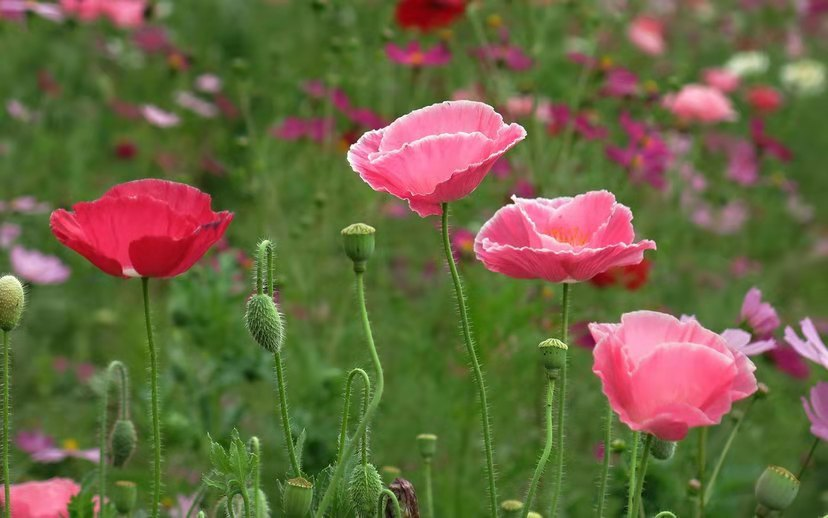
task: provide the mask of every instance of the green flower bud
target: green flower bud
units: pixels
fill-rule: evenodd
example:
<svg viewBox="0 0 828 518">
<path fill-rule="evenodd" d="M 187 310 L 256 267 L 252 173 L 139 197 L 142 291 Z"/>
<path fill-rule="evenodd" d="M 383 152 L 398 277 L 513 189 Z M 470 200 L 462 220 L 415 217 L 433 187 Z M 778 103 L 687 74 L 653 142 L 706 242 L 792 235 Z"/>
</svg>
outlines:
<svg viewBox="0 0 828 518">
<path fill-rule="evenodd" d="M 676 442 L 663 440 L 656 437 L 653 438 L 650 454 L 656 459 L 661 460 L 668 460 L 673 457 L 676 450 L 677 444 Z"/>
<path fill-rule="evenodd" d="M 610 444 L 611 451 L 618 453 L 623 453 L 626 449 L 626 442 L 622 439 L 613 439 Z"/>
<path fill-rule="evenodd" d="M 387 485 L 389 485 L 395 480 L 401 476 L 401 471 L 399 467 L 393 466 L 384 466 L 380 468 L 381 477 L 383 481 Z"/>
<path fill-rule="evenodd" d="M 521 516 L 522 512 L 524 506 L 522 502 L 515 500 L 506 500 L 501 503 L 502 517 L 505 518 L 516 518 Z"/>
<path fill-rule="evenodd" d="M 116 510 L 121 515 L 130 515 L 135 507 L 137 499 L 137 487 L 135 483 L 130 481 L 116 481 L 113 486 L 111 497 Z"/>
<path fill-rule="evenodd" d="M 114 467 L 119 468 L 123 467 L 131 457 L 136 448 L 137 440 L 136 430 L 131 420 L 119 419 L 114 425 L 110 440 L 110 444 L 112 455 L 112 462 Z"/>
<path fill-rule="evenodd" d="M 13 330 L 19 323 L 24 309 L 25 301 L 25 295 L 23 287 L 19 280 L 15 277 L 11 275 L 0 277 L 0 329 L 7 332 Z"/>
<path fill-rule="evenodd" d="M 756 511 L 757 516 L 768 516 L 771 511 L 782 511 L 788 508 L 792 504 L 796 497 L 798 492 L 800 483 L 798 479 L 786 469 L 778 466 L 768 466 L 757 480 L 755 488 L 755 494 L 758 504 Z"/>
<path fill-rule="evenodd" d="M 536 512 L 531 511 L 527 514 L 527 518 L 543 518 L 541 514 Z"/>
<path fill-rule="evenodd" d="M 254 518 L 270 518 L 271 514 L 269 505 L 266 494 L 259 488 L 257 496 L 257 502 L 256 513 Z"/>
<path fill-rule="evenodd" d="M 270 296 L 265 294 L 255 294 L 248 301 L 245 322 L 250 334 L 259 345 L 269 352 L 276 352 L 280 350 L 284 340 L 284 328 L 281 315 L 276 305 Z"/>
<path fill-rule="evenodd" d="M 375 247 L 375 229 L 368 225 L 361 223 L 356 223 L 342 229 L 341 234 L 343 237 L 343 246 L 346 254 L 354 263 L 354 270 L 359 273 L 364 272 L 367 261 L 371 256 Z"/>
<path fill-rule="evenodd" d="M 698 495 L 701 489 L 701 483 L 698 479 L 694 478 L 689 480 L 687 486 L 689 495 L 694 496 Z"/>
<path fill-rule="evenodd" d="M 424 460 L 430 461 L 434 456 L 436 452 L 437 436 L 433 434 L 420 434 L 416 438 L 420 453 Z"/>
<path fill-rule="evenodd" d="M 359 464 L 352 471 L 349 487 L 349 495 L 359 517 L 372 517 L 376 512 L 377 504 L 383 488 L 381 478 L 375 467 L 370 464 L 365 465 Z"/>
<path fill-rule="evenodd" d="M 670 511 L 661 511 L 653 518 L 677 518 L 675 514 Z"/>
<path fill-rule="evenodd" d="M 538 349 L 541 354 L 543 365 L 547 372 L 548 376 L 556 378 L 560 370 L 565 366 L 568 347 L 565 343 L 557 339 L 546 339 L 538 345 Z"/>
<path fill-rule="evenodd" d="M 283 495 L 283 507 L 285 518 L 303 518 L 309 513 L 313 498 L 313 484 L 309 481 L 301 477 L 287 480 Z"/>
</svg>

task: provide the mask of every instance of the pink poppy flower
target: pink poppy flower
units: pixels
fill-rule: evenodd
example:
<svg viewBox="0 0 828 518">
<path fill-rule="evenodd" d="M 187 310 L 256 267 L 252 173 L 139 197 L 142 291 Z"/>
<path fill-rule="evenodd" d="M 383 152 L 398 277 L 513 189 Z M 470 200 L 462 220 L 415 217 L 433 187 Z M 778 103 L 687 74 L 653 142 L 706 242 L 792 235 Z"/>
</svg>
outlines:
<svg viewBox="0 0 828 518">
<path fill-rule="evenodd" d="M 408 201 L 410 208 L 422 217 L 442 214 L 441 204 L 459 199 L 471 193 L 483 179 L 497 159 L 526 136 L 524 128 L 516 123 L 505 124 L 502 117 L 489 105 L 470 101 L 448 101 L 414 111 L 398 119 L 387 127 L 365 133 L 348 151 L 348 161 L 355 172 L 375 190 L 388 193 Z"/>
<path fill-rule="evenodd" d="M 133 28 L 140 27 L 144 22 L 144 16 L 147 8 L 147 4 L 146 0 L 106 0 L 101 2 L 101 12 L 105 16 L 115 25 L 122 28 Z"/>
<path fill-rule="evenodd" d="M 718 424 L 723 416 L 730 411 L 733 402 L 748 397 L 757 390 L 753 363 L 742 353 L 732 350 L 721 336 L 704 328 L 694 319 L 680 320 L 670 315 L 648 311 L 639 311 L 622 315 L 620 324 L 590 324 L 590 330 L 597 343 L 593 352 L 594 358 L 593 372 L 601 379 L 603 391 L 620 420 L 634 430 L 647 432 L 663 440 L 678 441 L 686 436 L 690 428 Z"/>
<path fill-rule="evenodd" d="M 17 434 L 15 441 L 18 448 L 29 455 L 34 462 L 46 464 L 51 464 L 61 462 L 69 458 L 76 458 L 86 460 L 95 463 L 99 461 L 99 455 L 100 451 L 97 447 L 84 450 L 79 449 L 75 441 L 71 439 L 64 441 L 63 447 L 58 447 L 55 443 L 54 439 L 38 430 L 33 431 L 22 431 Z"/>
<path fill-rule="evenodd" d="M 81 487 L 71 479 L 61 478 L 54 478 L 43 481 L 35 481 L 11 485 L 10 497 L 11 501 L 11 518 L 69 518 L 68 505 L 71 499 L 80 492 Z M 0 491 L 0 505 L 5 505 L 5 497 Z"/>
<path fill-rule="evenodd" d="M 63 283 L 67 280 L 70 274 L 70 269 L 58 257 L 44 254 L 35 250 L 28 250 L 20 246 L 14 246 L 11 251 L 10 256 L 10 260 L 13 272 L 18 276 L 23 279 L 34 284 L 46 285 Z"/>
<path fill-rule="evenodd" d="M 745 295 L 741 309 L 740 316 L 741 320 L 747 324 L 753 331 L 753 333 L 761 337 L 765 337 L 769 336 L 779 327 L 781 323 L 776 311 L 768 302 L 762 302 L 762 292 L 753 286 Z"/>
<path fill-rule="evenodd" d="M 424 50 L 418 41 L 411 41 L 404 48 L 393 43 L 388 43 L 385 48 L 386 55 L 392 61 L 396 63 L 412 67 L 420 67 L 439 66 L 447 64 L 451 59 L 451 53 L 445 45 L 441 44 L 436 45 L 428 50 Z"/>
<path fill-rule="evenodd" d="M 627 35 L 631 43 L 644 53 L 653 56 L 658 56 L 665 52 L 666 45 L 664 39 L 664 28 L 662 23 L 658 20 L 654 18 L 646 16 L 637 16 L 631 23 L 627 31 Z"/>
<path fill-rule="evenodd" d="M 655 242 L 647 240 L 634 243 L 633 217 L 629 208 L 616 202 L 614 195 L 607 191 L 593 191 L 573 197 L 524 199 L 513 197 L 514 204 L 503 207 L 482 227 L 475 241 L 476 256 L 489 270 L 522 279 L 542 279 L 552 282 L 579 282 L 587 280 L 614 267 L 637 264 L 643 260 L 645 250 L 657 248 Z"/>
<path fill-rule="evenodd" d="M 810 390 L 810 400 L 804 397 L 801 398 L 804 409 L 811 424 L 810 430 L 813 435 L 825 441 L 828 441 L 828 382 L 820 382 Z"/>
<path fill-rule="evenodd" d="M 784 336 L 786 341 L 799 355 L 828 369 L 828 349 L 820 337 L 818 332 L 813 322 L 810 318 L 806 318 L 800 322 L 802 332 L 804 336 L 804 341 L 789 325 L 785 330 Z"/>
<path fill-rule="evenodd" d="M 704 83 L 711 87 L 715 88 L 726 94 L 735 91 L 740 86 L 740 77 L 724 68 L 710 68 L 703 71 L 703 77 Z"/>
<path fill-rule="evenodd" d="M 677 93 L 666 96 L 663 101 L 664 106 L 683 122 L 716 123 L 726 121 L 732 121 L 736 119 L 736 114 L 729 99 L 717 89 L 697 84 L 690 84 L 685 86 Z"/>
</svg>

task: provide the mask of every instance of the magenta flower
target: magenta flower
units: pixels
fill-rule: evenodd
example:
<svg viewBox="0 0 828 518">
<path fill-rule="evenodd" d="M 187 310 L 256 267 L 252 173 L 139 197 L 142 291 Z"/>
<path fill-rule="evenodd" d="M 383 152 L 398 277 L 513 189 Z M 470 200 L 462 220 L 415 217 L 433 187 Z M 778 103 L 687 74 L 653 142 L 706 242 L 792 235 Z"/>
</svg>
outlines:
<svg viewBox="0 0 828 518">
<path fill-rule="evenodd" d="M 474 258 L 474 241 L 475 237 L 474 233 L 467 229 L 463 228 L 457 228 L 452 231 L 451 236 L 451 242 L 452 250 L 456 260 L 459 261 Z"/>
<path fill-rule="evenodd" d="M 760 290 L 753 286 L 745 295 L 741 309 L 740 318 L 745 323 L 751 328 L 754 334 L 760 337 L 769 337 L 779 327 L 781 323 L 776 311 L 769 303 L 762 301 L 762 294 Z"/>
<path fill-rule="evenodd" d="M 69 458 L 77 458 L 95 462 L 99 462 L 99 448 L 94 448 L 83 450 L 78 449 L 77 444 L 74 440 L 70 439 L 65 441 L 63 447 L 57 447 L 53 438 L 39 431 L 22 431 L 17 434 L 15 442 L 19 449 L 30 455 L 33 461 L 38 463 L 49 464 L 61 462 Z"/>
<path fill-rule="evenodd" d="M 614 195 L 607 191 L 593 191 L 573 197 L 524 199 L 513 197 L 515 203 L 502 208 L 482 227 L 475 240 L 475 250 L 477 257 L 489 270 L 519 279 L 542 279 L 552 282 L 578 282 L 585 281 L 613 267 L 637 264 L 643 260 L 645 250 L 657 248 L 655 242 L 646 240 L 634 243 L 633 217 L 629 208 L 616 202 Z"/>
<path fill-rule="evenodd" d="M 813 322 L 810 318 L 806 318 L 800 322 L 804 339 L 799 336 L 790 326 L 786 327 L 784 335 L 786 341 L 799 355 L 828 369 L 828 350 L 819 335 Z"/>
<path fill-rule="evenodd" d="M 677 441 L 683 439 L 691 428 L 719 424 L 723 415 L 730 411 L 733 402 L 748 397 L 756 391 L 755 366 L 745 355 L 730 348 L 721 336 L 704 328 L 693 318 L 683 322 L 670 315 L 648 311 L 638 311 L 622 315 L 620 324 L 590 324 L 590 330 L 597 343 L 594 352 L 593 372 L 601 379 L 603 391 L 620 420 L 634 430 L 648 432 L 664 440 Z"/>
<path fill-rule="evenodd" d="M 666 96 L 663 100 L 664 106 L 683 122 L 694 122 L 708 124 L 736 120 L 736 114 L 730 101 L 721 91 L 707 86 L 696 84 L 685 85 L 678 93 Z"/>
<path fill-rule="evenodd" d="M 828 383 L 824 382 L 819 382 L 810 390 L 810 400 L 804 397 L 801 398 L 804 409 L 811 424 L 810 430 L 813 435 L 825 441 L 828 441 Z"/>
<path fill-rule="evenodd" d="M 732 349 L 736 350 L 748 356 L 755 356 L 769 351 L 777 347 L 776 341 L 772 339 L 753 341 L 751 334 L 746 331 L 739 329 L 727 329 L 720 334 Z"/>
<path fill-rule="evenodd" d="M 779 345 L 775 348 L 768 351 L 768 355 L 778 370 L 795 379 L 802 380 L 807 379 L 810 374 L 809 364 L 791 347 Z"/>
<path fill-rule="evenodd" d="M 607 157 L 612 161 L 624 167 L 633 183 L 648 183 L 655 188 L 660 190 L 666 188 L 666 173 L 673 161 L 673 155 L 667 143 L 655 128 L 634 120 L 625 111 L 620 118 L 620 124 L 629 139 L 626 147 L 608 145 L 605 150 Z"/>
<path fill-rule="evenodd" d="M 783 162 L 789 162 L 793 157 L 793 153 L 779 141 L 768 135 L 765 131 L 765 124 L 764 119 L 758 117 L 751 119 L 750 124 L 751 137 L 755 145 L 760 151 L 777 159 Z"/>
<path fill-rule="evenodd" d="M 547 123 L 547 130 L 551 135 L 555 136 L 560 134 L 571 127 L 578 135 L 587 140 L 598 140 L 606 137 L 608 133 L 607 129 L 593 123 L 589 116 L 586 112 L 580 113 L 574 113 L 567 105 L 558 103 L 549 103 L 540 107 L 538 115 L 541 120 Z"/>
<path fill-rule="evenodd" d="M 315 142 L 322 143 L 334 133 L 335 127 L 335 120 L 328 118 L 315 118 L 305 119 L 297 117 L 286 117 L 281 123 L 270 130 L 270 134 L 277 139 L 290 141 L 305 138 Z"/>
<path fill-rule="evenodd" d="M 34 284 L 40 284 L 44 285 L 64 283 L 70 275 L 70 269 L 58 257 L 44 254 L 35 250 L 28 250 L 20 246 L 14 246 L 11 251 L 10 256 L 11 267 L 14 273 L 23 279 Z"/>
<path fill-rule="evenodd" d="M 611 69 L 606 75 L 602 92 L 606 95 L 614 97 L 630 97 L 636 95 L 639 89 L 639 82 L 638 77 L 635 73 L 625 68 L 617 67 Z"/>
<path fill-rule="evenodd" d="M 410 208 L 422 217 L 442 214 L 441 204 L 463 198 L 475 189 L 498 159 L 527 135 L 525 129 L 517 124 L 505 124 L 502 117 L 491 107 L 486 104 L 468 101 L 448 101 L 414 111 L 398 119 L 387 127 L 365 133 L 348 151 L 348 160 L 353 170 L 374 189 L 408 201 Z"/>
<path fill-rule="evenodd" d="M 525 71 L 531 68 L 534 64 L 533 59 L 518 46 L 510 43 L 509 33 L 506 29 L 502 29 L 499 34 L 499 42 L 476 48 L 471 50 L 471 55 L 484 63 L 488 63 L 497 66 L 503 66 L 514 71 Z"/>
<path fill-rule="evenodd" d="M 393 43 L 388 43 L 385 48 L 386 55 L 393 62 L 411 67 L 422 67 L 441 66 L 447 64 L 451 59 L 451 53 L 444 44 L 438 44 L 428 50 L 424 50 L 418 41 L 411 41 L 404 48 Z"/>
</svg>

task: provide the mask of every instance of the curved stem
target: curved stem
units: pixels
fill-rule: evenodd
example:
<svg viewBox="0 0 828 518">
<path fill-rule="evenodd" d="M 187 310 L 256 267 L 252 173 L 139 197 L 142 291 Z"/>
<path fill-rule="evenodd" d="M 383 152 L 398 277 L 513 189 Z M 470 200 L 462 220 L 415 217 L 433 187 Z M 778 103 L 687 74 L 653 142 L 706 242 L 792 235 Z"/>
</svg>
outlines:
<svg viewBox="0 0 828 518">
<path fill-rule="evenodd" d="M 753 406 L 756 400 L 755 395 L 748 404 L 743 414 L 737 419 L 724 445 L 716 463 L 713 471 L 705 487 L 701 497 L 705 506 L 708 503 L 712 495 L 714 486 L 725 461 L 729 451 L 742 425 Z"/>
<path fill-rule="evenodd" d="M 259 517 L 258 509 L 261 472 L 261 451 L 259 437 L 253 436 L 250 440 L 250 446 L 254 458 L 253 463 L 253 488 L 254 492 L 253 503 L 253 516 L 257 518 Z"/>
<path fill-rule="evenodd" d="M 107 436 L 108 428 L 107 423 L 109 386 L 111 381 L 109 376 L 110 370 L 108 369 L 104 378 L 104 383 L 101 400 L 100 416 L 99 449 L 99 502 L 106 502 L 106 479 L 107 465 L 106 460 L 107 446 Z M 106 505 L 101 505 L 100 510 L 100 518 L 106 518 Z"/>
<path fill-rule="evenodd" d="M 395 494 L 391 490 L 384 488 L 380 495 L 378 506 L 378 518 L 384 518 L 385 514 L 384 513 L 385 502 L 386 498 L 390 499 L 394 515 L 394 518 L 402 518 L 402 514 L 399 502 Z"/>
<path fill-rule="evenodd" d="M 498 509 L 497 500 L 496 478 L 493 455 L 492 437 L 488 412 L 488 404 L 482 370 L 477 355 L 471 332 L 468 314 L 467 304 L 461 280 L 459 275 L 450 243 L 448 227 L 448 203 L 442 203 L 442 235 L 444 251 L 453 282 L 459 310 L 463 336 L 468 355 L 472 366 L 472 370 L 477 387 L 479 400 L 487 468 L 490 514 L 492 518 L 496 518 Z"/>
<path fill-rule="evenodd" d="M 142 277 L 142 283 L 145 319 L 149 353 L 150 365 L 151 399 L 151 413 L 153 428 L 153 450 L 154 454 L 152 504 L 151 513 L 152 518 L 158 518 L 160 510 L 161 488 L 161 440 L 158 383 L 158 375 L 157 354 L 153 334 L 152 324 L 149 300 L 148 277 Z"/>
<path fill-rule="evenodd" d="M 559 373 L 556 443 L 556 462 L 555 483 L 551 505 L 550 516 L 554 518 L 558 511 L 558 503 L 562 489 L 565 455 L 564 443 L 565 433 L 566 392 L 568 355 Z M 568 340 L 570 299 L 570 292 L 571 284 L 565 282 L 562 286 L 561 329 L 561 340 L 566 344 Z"/>
<path fill-rule="evenodd" d="M 109 364 L 107 375 L 108 379 L 108 383 L 111 382 L 112 371 L 116 370 L 118 371 L 120 380 L 119 387 L 120 392 L 119 397 L 120 406 L 119 407 L 119 419 L 128 419 L 129 415 L 129 380 L 128 373 L 125 366 L 122 362 L 115 360 Z"/>
<path fill-rule="evenodd" d="M 243 487 L 240 493 L 242 497 L 243 501 L 244 513 L 245 518 L 251 518 L 251 514 L 250 501 L 249 493 L 247 487 Z"/>
<path fill-rule="evenodd" d="M 381 363 L 374 343 L 373 336 L 365 302 L 363 272 L 355 272 L 358 304 L 364 332 L 374 368 L 376 372 L 376 388 L 370 403 L 365 413 L 360 420 L 353 438 L 361 436 L 367 428 L 380 403 L 384 388 L 384 377 Z M 338 463 L 327 489 L 320 503 L 314 516 L 318 518 L 324 517 L 334 495 L 338 489 L 340 481 L 343 475 L 346 463 L 344 461 Z M 352 440 L 345 448 L 343 459 L 349 458 L 353 453 L 357 441 Z"/>
<path fill-rule="evenodd" d="M 349 372 L 346 382 L 343 413 L 341 423 L 338 447 L 337 451 L 336 464 L 343 462 L 343 456 L 347 435 L 347 428 L 349 417 L 351 396 L 353 380 L 358 375 L 362 377 L 364 386 L 363 392 L 365 400 L 369 397 L 371 384 L 368 375 L 363 369 L 355 368 Z"/>
<path fill-rule="evenodd" d="M 299 464 L 295 450 L 295 446 L 290 429 L 290 422 L 284 376 L 281 353 L 278 349 L 274 354 L 275 365 L 278 387 L 278 394 L 283 432 L 290 461 L 291 467 L 296 477 L 301 476 L 301 468 Z"/>
<path fill-rule="evenodd" d="M 605 430 L 604 445 L 603 460 L 600 483 L 598 507 L 597 512 L 599 518 L 603 518 L 605 509 L 607 487 L 609 478 L 611 454 L 612 428 L 614 414 L 608 399 L 607 401 L 607 411 L 605 423 Z"/>
<path fill-rule="evenodd" d="M 424 474 L 425 494 L 424 496 L 425 518 L 434 518 L 434 504 L 432 478 L 432 460 L 429 458 L 424 459 Z"/>
<path fill-rule="evenodd" d="M 532 506 L 538 483 L 542 475 L 551 452 L 554 440 L 553 425 L 553 405 L 555 385 L 555 380 L 547 376 L 547 388 L 545 414 L 546 420 L 546 437 L 544 447 L 531 480 L 522 513 L 522 517 L 526 518 Z"/>
<path fill-rule="evenodd" d="M 10 430 L 10 392 L 11 388 L 10 383 L 10 332 L 3 330 L 3 337 L 2 364 L 3 374 L 3 442 L 2 448 L 3 464 L 4 498 L 3 514 L 4 518 L 9 518 L 11 508 L 10 487 L 9 452 L 10 442 L 9 438 Z"/>
<path fill-rule="evenodd" d="M 821 441 L 820 437 L 816 437 L 808 453 L 799 470 L 797 475 L 797 479 L 801 482 L 803 476 L 805 471 L 809 464 L 818 445 Z"/>
<path fill-rule="evenodd" d="M 642 504 L 642 493 L 648 465 L 650 454 L 649 456 L 654 436 L 648 433 L 645 441 L 639 473 L 636 480 L 634 507 L 632 516 L 637 516 Z"/>
<path fill-rule="evenodd" d="M 361 463 L 363 468 L 367 468 L 368 460 L 368 452 L 369 448 L 368 443 L 368 428 L 366 427 L 363 431 L 361 439 L 361 445 L 360 449 Z M 362 415 L 364 415 L 367 411 L 369 403 L 368 393 L 365 389 L 362 402 Z"/>
<path fill-rule="evenodd" d="M 640 441 L 640 432 L 633 432 L 632 447 L 630 462 L 630 477 L 628 491 L 627 516 L 629 518 L 634 518 L 633 510 L 635 497 L 636 477 L 636 470 L 638 458 L 638 448 Z"/>
<path fill-rule="evenodd" d="M 697 458 L 697 479 L 699 482 L 699 496 L 697 502 L 697 517 L 704 518 L 705 512 L 705 505 L 706 501 L 703 495 L 706 493 L 705 475 L 706 467 L 706 451 L 708 432 L 708 427 L 703 427 L 698 429 Z"/>
</svg>

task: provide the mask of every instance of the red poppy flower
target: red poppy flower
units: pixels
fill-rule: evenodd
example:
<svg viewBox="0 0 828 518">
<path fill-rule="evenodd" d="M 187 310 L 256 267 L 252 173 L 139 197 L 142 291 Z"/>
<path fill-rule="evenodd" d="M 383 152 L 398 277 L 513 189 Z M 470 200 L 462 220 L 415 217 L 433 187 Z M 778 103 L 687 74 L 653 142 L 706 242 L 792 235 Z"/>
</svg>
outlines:
<svg viewBox="0 0 828 518">
<path fill-rule="evenodd" d="M 184 184 L 156 179 L 145 179 L 117 185 L 109 190 L 99 200 L 74 204 L 72 212 L 60 209 L 53 212 L 50 219 L 51 230 L 61 243 L 77 252 L 104 272 L 117 277 L 173 277 L 185 272 L 206 253 L 208 249 L 222 237 L 233 216 L 230 212 L 212 212 L 211 197 L 195 188 Z"/>
<path fill-rule="evenodd" d="M 465 0 L 400 0 L 396 8 L 396 21 L 403 28 L 417 28 L 425 31 L 449 25 L 465 13 L 466 5 Z"/>
</svg>

